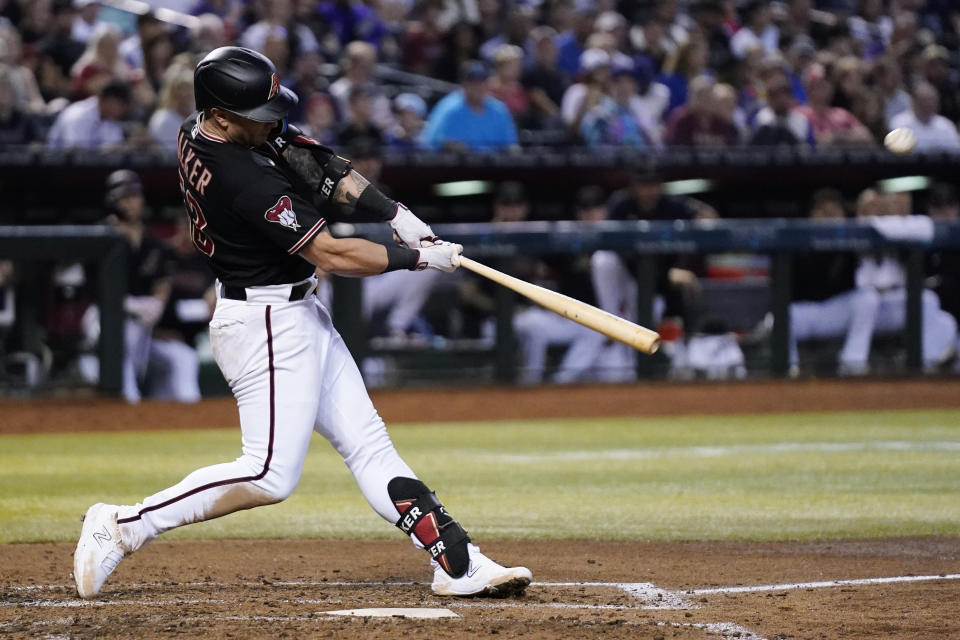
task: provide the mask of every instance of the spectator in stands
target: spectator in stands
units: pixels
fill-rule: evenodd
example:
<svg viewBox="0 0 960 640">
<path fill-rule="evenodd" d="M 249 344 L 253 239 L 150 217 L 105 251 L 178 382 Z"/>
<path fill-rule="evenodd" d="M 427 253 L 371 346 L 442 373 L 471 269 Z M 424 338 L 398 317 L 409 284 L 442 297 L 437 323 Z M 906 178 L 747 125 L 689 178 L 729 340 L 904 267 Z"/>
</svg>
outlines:
<svg viewBox="0 0 960 640">
<path fill-rule="evenodd" d="M 556 42 L 558 53 L 557 67 L 572 78 L 582 71 L 582 56 L 586 49 L 586 41 L 593 32 L 597 11 L 594 0 L 574 0 L 574 16 L 572 26 L 569 30 L 559 34 L 556 38 Z"/>
<path fill-rule="evenodd" d="M 813 130 L 808 119 L 794 109 L 794 98 L 792 88 L 785 74 L 781 75 L 767 86 L 767 105 L 756 115 L 755 128 L 749 139 L 750 145 L 769 146 L 778 146 L 815 145 Z"/>
<path fill-rule="evenodd" d="M 161 34 L 145 42 L 143 46 L 145 54 L 144 71 L 147 81 L 156 94 L 160 91 L 164 82 L 164 75 L 172 63 L 175 53 L 175 47 L 172 37 L 166 33 Z"/>
<path fill-rule="evenodd" d="M 98 23 L 98 19 L 100 11 L 100 4 L 98 0 L 73 0 L 73 4 L 78 12 L 72 24 L 71 31 L 71 38 L 76 41 L 85 44 L 90 40 Z"/>
<path fill-rule="evenodd" d="M 890 16 L 886 14 L 884 0 L 860 0 L 858 14 L 848 17 L 848 24 L 851 34 L 859 43 L 862 50 L 862 57 L 870 59 L 883 54 L 889 44 L 893 29 L 893 22 Z"/>
<path fill-rule="evenodd" d="M 70 71 L 85 49 L 84 44 L 71 38 L 71 28 L 76 14 L 71 0 L 55 0 L 52 6 L 52 14 L 47 34 L 37 44 L 38 59 L 37 78 L 40 90 L 45 100 L 49 100 L 70 95 Z"/>
<path fill-rule="evenodd" d="M 729 71 L 735 61 L 730 45 L 730 28 L 726 23 L 725 9 L 723 0 L 697 0 L 690 10 L 690 15 L 695 24 L 691 30 L 691 40 L 698 39 L 707 47 L 707 66 L 716 73 L 723 74 Z"/>
<path fill-rule="evenodd" d="M 212 13 L 203 13 L 197 16 L 197 21 L 191 29 L 189 37 L 189 51 L 199 55 L 228 44 L 226 29 L 222 18 Z"/>
<path fill-rule="evenodd" d="M 893 117 L 911 108 L 912 101 L 908 92 L 903 88 L 901 68 L 897 60 L 889 57 L 884 56 L 875 61 L 873 68 L 873 83 L 879 93 L 882 102 L 884 122 L 889 123 Z"/>
<path fill-rule="evenodd" d="M 639 55 L 633 58 L 635 76 L 637 83 L 637 95 L 642 110 L 648 115 L 651 122 L 655 124 L 654 134 L 657 140 L 662 139 L 662 131 L 665 114 L 670 102 L 670 90 L 662 83 L 655 79 L 655 73 L 654 64 L 650 58 Z"/>
<path fill-rule="evenodd" d="M 736 58 L 743 59 L 752 49 L 761 49 L 767 52 L 774 52 L 779 50 L 779 30 L 773 23 L 770 3 L 763 0 L 751 0 L 742 8 L 743 25 L 735 34 L 730 42 L 731 50 Z"/>
<path fill-rule="evenodd" d="M 580 130 L 581 136 L 588 147 L 621 146 L 636 148 L 646 148 L 654 144 L 655 125 L 644 110 L 637 94 L 637 82 L 632 68 L 618 68 L 613 71 L 610 94 L 602 96 L 595 106 L 591 108 L 583 118 Z"/>
<path fill-rule="evenodd" d="M 444 7 L 444 0 L 426 0 L 421 5 L 417 19 L 406 21 L 402 35 L 402 60 L 404 69 L 422 75 L 429 75 L 439 59 L 443 54 L 443 42 L 445 30 L 441 23 L 441 18 Z"/>
<path fill-rule="evenodd" d="M 799 360 L 798 343 L 813 339 L 844 338 L 844 345 L 838 356 L 838 375 L 862 375 L 868 372 L 867 360 L 879 301 L 876 291 L 871 288 L 858 288 L 853 281 L 857 258 L 850 251 L 801 253 L 794 256 L 792 292 L 794 301 L 790 305 L 790 363 L 792 376 L 799 372 Z M 834 188 L 823 188 L 814 193 L 809 214 L 809 219 L 828 221 L 845 219 L 845 214 L 842 194 Z"/>
<path fill-rule="evenodd" d="M 533 30 L 530 35 L 534 50 L 534 61 L 532 66 L 523 73 L 521 84 L 526 89 L 531 108 L 530 126 L 539 129 L 557 128 L 560 124 L 560 105 L 568 82 L 565 74 L 558 69 L 557 62 L 556 31 L 550 26 L 541 26 Z"/>
<path fill-rule="evenodd" d="M 832 82 L 835 88 L 832 106 L 852 110 L 853 103 L 859 93 L 865 89 L 864 76 L 866 67 L 864 62 L 855 56 L 845 56 L 837 60 L 832 69 Z"/>
<path fill-rule="evenodd" d="M 325 0 L 316 7 L 316 12 L 329 26 L 331 33 L 335 36 L 341 47 L 345 47 L 350 43 L 356 41 L 366 42 L 379 49 L 387 32 L 386 28 L 373 8 L 361 2 L 353 0 Z"/>
<path fill-rule="evenodd" d="M 622 14 L 611 10 L 607 10 L 600 13 L 597 17 L 594 24 L 594 31 L 599 33 L 608 34 L 611 38 L 613 50 L 626 54 L 630 49 L 628 25 L 627 21 Z"/>
<path fill-rule="evenodd" d="M 661 74 L 658 78 L 670 91 L 670 98 L 668 106 L 664 115 L 668 117 L 673 110 L 687 103 L 689 84 L 693 79 L 708 72 L 708 49 L 704 41 L 695 36 L 678 48 L 665 62 Z"/>
<path fill-rule="evenodd" d="M 269 38 L 280 38 L 287 41 L 287 47 L 291 56 L 295 57 L 302 53 L 313 52 L 319 49 L 319 44 L 313 32 L 305 25 L 293 20 L 293 0 L 273 0 L 263 4 L 264 12 L 260 20 L 247 28 L 241 35 L 239 39 L 240 45 L 258 51 L 262 51 Z"/>
<path fill-rule="evenodd" d="M 118 80 L 112 80 L 101 88 L 98 95 L 71 104 L 59 113 L 47 136 L 46 147 L 52 150 L 62 150 L 74 148 L 92 150 L 119 146 L 123 144 L 125 137 L 120 122 L 123 121 L 129 109 L 131 100 L 131 89 L 128 83 Z"/>
<path fill-rule="evenodd" d="M 449 82 L 457 82 L 459 71 L 463 64 L 478 57 L 480 44 L 480 31 L 477 26 L 468 22 L 457 22 L 451 26 L 444 37 L 443 54 L 436 62 L 432 74 L 435 78 Z"/>
<path fill-rule="evenodd" d="M 161 148 L 174 153 L 177 149 L 177 138 L 180 127 L 185 118 L 195 110 L 193 87 L 193 71 L 187 68 L 173 65 L 166 73 L 164 83 L 161 89 L 158 107 L 149 119 L 148 128 L 151 138 Z"/>
<path fill-rule="evenodd" d="M 133 75 L 131 69 L 119 55 L 118 49 L 121 33 L 115 25 L 107 23 L 99 23 L 88 40 L 86 49 L 71 69 L 72 85 L 72 96 L 74 100 L 83 100 L 96 93 L 111 80 L 129 81 Z"/>
<path fill-rule="evenodd" d="M 347 45 L 341 64 L 343 75 L 330 85 L 330 92 L 337 100 L 340 113 L 347 113 L 351 86 L 358 84 L 365 84 L 372 85 L 375 90 L 375 95 L 371 96 L 372 104 L 371 121 L 382 131 L 389 131 L 396 125 L 392 112 L 390 100 L 373 82 L 373 74 L 377 56 L 376 50 L 370 43 L 362 41 L 353 41 Z"/>
<path fill-rule="evenodd" d="M 940 113 L 949 120 L 953 122 L 960 120 L 960 95 L 954 73 L 950 67 L 950 53 L 945 47 L 938 45 L 929 45 L 922 51 L 922 74 L 924 79 L 936 88 L 939 96 Z"/>
<path fill-rule="evenodd" d="M 524 54 L 523 49 L 515 45 L 507 44 L 502 44 L 493 52 L 493 72 L 489 81 L 489 88 L 490 94 L 505 104 L 517 124 L 525 124 L 528 118 L 528 113 L 530 109 L 530 101 L 524 89 L 519 80 L 522 71 Z"/>
<path fill-rule="evenodd" d="M 737 133 L 737 143 L 746 140 L 748 130 L 747 119 L 741 107 L 739 106 L 736 91 L 729 83 L 716 83 L 713 88 L 713 97 L 714 111 L 721 121 L 732 127 Z"/>
<path fill-rule="evenodd" d="M 399 150 L 410 151 L 418 149 L 422 147 L 421 135 L 424 127 L 427 110 L 426 102 L 419 95 L 412 93 L 402 93 L 394 98 L 394 104 L 397 126 L 391 133 L 389 142 L 391 147 Z"/>
<path fill-rule="evenodd" d="M 834 89 L 823 66 L 816 62 L 804 72 L 805 86 L 810 105 L 803 105 L 797 108 L 811 123 L 818 146 L 838 146 L 856 144 L 871 144 L 875 142 L 868 129 L 847 110 L 831 106 Z"/>
<path fill-rule="evenodd" d="M 723 121 L 714 111 L 713 102 L 714 81 L 706 76 L 700 76 L 691 83 L 689 103 L 676 110 L 670 117 L 665 138 L 666 144 L 674 146 L 724 146 L 736 144 L 738 140 L 738 133 L 731 123 Z"/>
<path fill-rule="evenodd" d="M 30 143 L 40 139 L 39 128 L 34 116 L 20 108 L 17 104 L 15 83 L 13 77 L 16 71 L 4 65 L 0 65 L 0 148 L 9 145 L 21 145 Z"/>
<path fill-rule="evenodd" d="M 479 61 L 471 61 L 465 64 L 461 72 L 461 89 L 453 91 L 438 102 L 431 112 L 424 130 L 424 144 L 431 149 L 442 149 L 482 151 L 508 150 L 517 146 L 517 132 L 509 111 L 503 103 L 488 94 L 487 83 L 489 72 L 485 64 Z"/>
<path fill-rule="evenodd" d="M 865 87 L 861 92 L 855 95 L 851 107 L 851 112 L 868 130 L 873 140 L 882 140 L 889 130 L 884 117 L 882 101 L 878 93 L 871 88 Z"/>
<path fill-rule="evenodd" d="M 351 86 L 345 121 L 344 125 L 338 133 L 337 138 L 339 144 L 349 146 L 356 138 L 372 138 L 382 144 L 384 140 L 384 132 L 372 122 L 372 109 L 373 101 L 378 92 L 371 84 L 363 83 Z"/>
<path fill-rule="evenodd" d="M 857 288 L 869 288 L 877 293 L 877 305 L 873 329 L 874 335 L 886 335 L 902 332 L 906 324 L 906 273 L 903 265 L 895 253 L 876 251 L 861 255 L 855 274 Z M 938 295 L 929 288 L 922 291 L 922 355 L 924 366 L 927 370 L 935 370 L 953 355 L 957 338 L 957 320 L 942 309 Z M 869 219 L 882 216 L 907 216 L 912 213 L 912 200 L 909 193 L 880 193 L 868 188 L 862 193 L 857 202 L 857 218 Z M 897 237 L 901 229 L 909 234 L 910 228 L 918 221 L 902 218 L 896 224 L 884 226 L 884 236 Z"/>
<path fill-rule="evenodd" d="M 302 129 L 304 133 L 322 144 L 333 147 L 337 141 L 337 112 L 334 100 L 329 94 L 318 92 L 311 97 L 304 108 L 304 120 L 298 122 L 298 126 Z"/>
<path fill-rule="evenodd" d="M 532 52 L 532 44 L 529 40 L 529 33 L 536 25 L 533 19 L 533 9 L 527 6 L 519 4 L 509 10 L 503 21 L 502 26 L 497 34 L 483 43 L 480 48 L 480 54 L 481 60 L 495 64 L 495 54 L 500 47 L 505 44 L 518 47 L 524 52 Z"/>
<path fill-rule="evenodd" d="M 937 150 L 960 151 L 960 137 L 955 124 L 945 117 L 939 114 L 939 95 L 936 88 L 931 83 L 921 82 L 915 88 L 913 94 L 913 108 L 899 114 L 890 120 L 891 128 L 905 127 L 911 129 L 917 137 L 916 151 L 932 151 Z"/>
<path fill-rule="evenodd" d="M 131 69 L 145 69 L 145 59 L 146 43 L 166 33 L 166 27 L 151 10 L 137 16 L 137 31 L 125 39 L 119 44 L 118 50 L 120 56 Z"/>
<path fill-rule="evenodd" d="M 24 64 L 22 44 L 20 34 L 12 27 L 0 26 L 0 64 L 6 65 L 10 71 L 9 79 L 14 89 L 16 103 L 20 109 L 33 113 L 39 113 L 44 111 L 46 104 L 38 86 L 36 78 L 32 69 Z"/>
<path fill-rule="evenodd" d="M 581 80 L 567 88 L 563 96 L 561 107 L 561 116 L 565 125 L 573 132 L 579 134 L 581 124 L 585 115 L 608 93 L 611 77 L 611 62 L 609 54 L 601 49 L 588 49 L 581 55 Z"/>
</svg>

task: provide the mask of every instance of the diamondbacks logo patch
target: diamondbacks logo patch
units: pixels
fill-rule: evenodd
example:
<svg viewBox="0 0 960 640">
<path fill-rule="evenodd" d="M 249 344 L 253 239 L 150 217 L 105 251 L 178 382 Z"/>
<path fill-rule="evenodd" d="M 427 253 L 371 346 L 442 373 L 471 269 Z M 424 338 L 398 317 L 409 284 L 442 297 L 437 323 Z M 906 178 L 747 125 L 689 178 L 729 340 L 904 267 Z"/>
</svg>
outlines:
<svg viewBox="0 0 960 640">
<path fill-rule="evenodd" d="M 273 73 L 271 80 L 271 85 L 269 93 L 267 100 L 269 101 L 275 97 L 279 91 L 280 81 L 277 73 Z"/>
<path fill-rule="evenodd" d="M 279 198 L 276 204 L 265 212 L 265 220 L 276 223 L 295 231 L 299 229 L 301 225 L 297 221 L 296 215 L 293 209 L 291 200 L 288 196 L 284 195 Z"/>
</svg>

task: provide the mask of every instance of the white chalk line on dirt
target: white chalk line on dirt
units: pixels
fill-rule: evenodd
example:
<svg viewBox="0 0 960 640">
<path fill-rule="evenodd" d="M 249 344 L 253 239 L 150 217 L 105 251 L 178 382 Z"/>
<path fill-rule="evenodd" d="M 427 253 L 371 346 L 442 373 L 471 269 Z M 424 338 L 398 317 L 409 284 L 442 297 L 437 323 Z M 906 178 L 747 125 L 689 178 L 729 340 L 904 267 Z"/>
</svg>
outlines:
<svg viewBox="0 0 960 640">
<path fill-rule="evenodd" d="M 846 586 L 859 586 L 943 580 L 955 580 L 960 579 L 960 574 L 945 574 L 941 575 L 885 577 L 798 583 L 791 583 L 771 585 L 763 585 L 705 588 L 691 590 L 682 592 L 691 595 L 728 594 L 745 593 L 769 591 L 780 591 L 823 588 Z"/>
<path fill-rule="evenodd" d="M 703 446 L 614 449 L 587 451 L 580 449 L 534 454 L 501 454 L 479 455 L 502 462 L 525 463 L 564 462 L 598 460 L 620 461 L 677 457 L 713 457 L 773 454 L 873 452 L 922 452 L 939 453 L 960 451 L 960 441 L 854 441 L 850 442 L 789 442 Z"/>
</svg>

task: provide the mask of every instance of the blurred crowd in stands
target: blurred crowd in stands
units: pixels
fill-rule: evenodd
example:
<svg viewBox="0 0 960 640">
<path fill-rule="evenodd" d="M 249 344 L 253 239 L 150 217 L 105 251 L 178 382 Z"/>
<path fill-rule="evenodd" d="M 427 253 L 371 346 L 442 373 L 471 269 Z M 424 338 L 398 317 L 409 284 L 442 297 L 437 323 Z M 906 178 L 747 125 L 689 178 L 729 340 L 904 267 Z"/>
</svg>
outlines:
<svg viewBox="0 0 960 640">
<path fill-rule="evenodd" d="M 177 124 L 192 111 L 192 71 L 198 58 L 219 45 L 240 44 L 266 53 L 301 100 L 291 119 L 322 141 L 346 146 L 361 136 L 398 149 L 506 150 L 523 145 L 573 144 L 643 148 L 677 145 L 874 145 L 893 127 L 908 126 L 917 134 L 920 149 L 959 149 L 960 93 L 957 80 L 960 4 L 946 0 L 373 0 L 155 0 L 148 2 L 79 0 L 0 0 L 0 141 L 1 145 L 37 143 L 52 149 L 110 147 L 173 148 Z"/>
</svg>

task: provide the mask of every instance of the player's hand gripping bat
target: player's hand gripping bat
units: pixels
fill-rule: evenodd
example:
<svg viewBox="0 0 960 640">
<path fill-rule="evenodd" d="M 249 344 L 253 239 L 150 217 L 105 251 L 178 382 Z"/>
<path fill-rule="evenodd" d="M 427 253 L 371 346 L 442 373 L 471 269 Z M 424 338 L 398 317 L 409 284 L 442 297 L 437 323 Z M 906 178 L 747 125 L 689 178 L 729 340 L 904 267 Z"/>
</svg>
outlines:
<svg viewBox="0 0 960 640">
<path fill-rule="evenodd" d="M 500 284 L 544 307 L 569 319 L 647 354 L 654 354 L 660 346 L 660 337 L 658 333 L 580 301 L 511 276 L 479 263 L 464 256 L 459 256 L 460 266 Z"/>
</svg>

